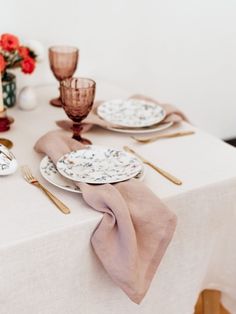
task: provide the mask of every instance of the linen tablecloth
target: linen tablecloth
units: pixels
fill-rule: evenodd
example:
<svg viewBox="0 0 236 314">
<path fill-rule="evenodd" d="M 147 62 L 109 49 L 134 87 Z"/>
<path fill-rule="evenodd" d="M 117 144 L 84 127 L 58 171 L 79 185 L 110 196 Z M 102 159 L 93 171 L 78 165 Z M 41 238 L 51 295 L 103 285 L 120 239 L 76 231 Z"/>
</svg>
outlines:
<svg viewBox="0 0 236 314">
<path fill-rule="evenodd" d="M 79 195 L 63 191 L 51 185 L 41 178 L 39 171 L 40 156 L 33 151 L 33 144 L 43 133 L 56 128 L 54 121 L 65 117 L 63 110 L 49 106 L 48 101 L 56 90 L 54 86 L 37 87 L 39 105 L 35 110 L 27 112 L 16 108 L 8 112 L 16 119 L 10 132 L 2 134 L 14 141 L 13 151 L 20 164 L 28 164 L 46 186 L 71 208 L 71 214 L 66 216 L 60 213 L 39 190 L 24 181 L 19 171 L 11 176 L 0 179 L 0 314 L 7 314 L 140 314 L 190 314 L 194 312 L 194 308 L 199 292 L 205 288 L 218 289 L 223 292 L 223 302 L 232 314 L 236 313 L 236 252 L 235 248 L 236 232 L 236 150 L 218 139 L 186 123 L 176 126 L 172 130 L 187 129 L 196 129 L 196 135 L 164 140 L 144 145 L 137 144 L 127 135 L 115 133 L 94 127 L 87 135 L 95 144 L 108 145 L 120 148 L 124 145 L 130 145 L 151 161 L 183 180 L 183 186 L 175 186 L 148 167 L 145 167 L 146 173 L 144 181 L 178 217 L 178 223 L 175 235 L 163 259 L 150 288 L 141 305 L 135 305 L 127 297 L 111 280 L 103 269 L 91 248 L 90 241 L 91 234 L 101 218 L 101 214 L 88 207 Z M 129 97 L 129 93 L 109 85 L 103 85 L 98 83 L 98 99 Z"/>
</svg>

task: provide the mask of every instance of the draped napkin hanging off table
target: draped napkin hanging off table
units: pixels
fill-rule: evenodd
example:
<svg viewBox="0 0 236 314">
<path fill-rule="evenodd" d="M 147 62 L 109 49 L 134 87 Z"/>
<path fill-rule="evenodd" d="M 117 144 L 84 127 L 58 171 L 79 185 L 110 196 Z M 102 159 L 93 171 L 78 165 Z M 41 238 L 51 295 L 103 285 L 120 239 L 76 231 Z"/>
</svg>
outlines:
<svg viewBox="0 0 236 314">
<path fill-rule="evenodd" d="M 93 185 L 77 182 L 86 203 L 96 210 L 104 213 L 103 217 L 91 236 L 91 242 L 95 252 L 106 270 L 115 283 L 126 293 L 133 302 L 140 303 L 145 295 L 150 285 L 154 275 L 172 237 L 176 226 L 176 217 L 160 200 L 157 196 L 142 183 L 132 178 L 131 180 L 115 184 Z M 78 142 L 69 137 L 63 131 L 52 131 L 41 137 L 35 145 L 35 151 L 48 155 L 55 164 L 61 156 L 73 150 L 81 149 L 83 146 Z"/>
</svg>

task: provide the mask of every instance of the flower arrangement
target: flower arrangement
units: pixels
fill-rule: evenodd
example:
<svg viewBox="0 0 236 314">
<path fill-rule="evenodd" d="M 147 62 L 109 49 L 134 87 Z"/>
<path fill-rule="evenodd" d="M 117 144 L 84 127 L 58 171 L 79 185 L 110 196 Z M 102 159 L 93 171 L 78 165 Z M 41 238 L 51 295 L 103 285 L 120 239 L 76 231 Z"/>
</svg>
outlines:
<svg viewBox="0 0 236 314">
<path fill-rule="evenodd" d="M 21 68 L 22 72 L 26 74 L 31 74 L 34 70 L 36 65 L 36 61 L 37 55 L 33 50 L 26 46 L 21 45 L 19 39 L 15 36 L 11 34 L 2 34 L 0 38 L 0 71 L 2 75 L 2 80 L 7 80 L 7 74 L 8 69 Z"/>
<path fill-rule="evenodd" d="M 22 45 L 19 40 L 15 35 L 5 33 L 5 34 L 0 35 L 0 72 L 2 80 L 3 97 L 4 105 L 7 107 L 11 107 L 15 105 L 16 101 L 16 79 L 15 75 L 8 70 L 20 68 L 22 72 L 26 74 L 30 74 L 34 71 L 36 66 L 36 62 L 40 62 L 43 58 L 44 54 L 44 49 L 42 45 L 38 41 L 32 40 L 28 41 L 25 45 Z"/>
</svg>

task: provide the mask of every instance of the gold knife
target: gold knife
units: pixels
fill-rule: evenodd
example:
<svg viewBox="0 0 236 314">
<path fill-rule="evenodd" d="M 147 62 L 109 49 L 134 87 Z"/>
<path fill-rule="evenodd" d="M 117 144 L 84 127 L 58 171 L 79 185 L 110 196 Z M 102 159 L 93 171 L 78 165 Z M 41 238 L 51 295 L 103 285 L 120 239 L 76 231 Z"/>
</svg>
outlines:
<svg viewBox="0 0 236 314">
<path fill-rule="evenodd" d="M 168 138 L 172 138 L 177 137 L 191 135 L 196 133 L 193 131 L 180 131 L 180 132 L 164 134 L 156 135 L 151 137 L 145 138 L 141 138 L 133 136 L 131 137 L 138 142 L 143 143 L 148 143 L 161 139 Z"/>
<path fill-rule="evenodd" d="M 131 153 L 137 157 L 144 163 L 148 165 L 160 174 L 173 183 L 177 185 L 181 185 L 182 183 L 182 181 L 177 178 L 164 170 L 156 166 L 152 163 L 150 162 L 139 154 L 132 149 L 127 146 L 124 146 L 124 150 L 130 153 Z"/>
</svg>

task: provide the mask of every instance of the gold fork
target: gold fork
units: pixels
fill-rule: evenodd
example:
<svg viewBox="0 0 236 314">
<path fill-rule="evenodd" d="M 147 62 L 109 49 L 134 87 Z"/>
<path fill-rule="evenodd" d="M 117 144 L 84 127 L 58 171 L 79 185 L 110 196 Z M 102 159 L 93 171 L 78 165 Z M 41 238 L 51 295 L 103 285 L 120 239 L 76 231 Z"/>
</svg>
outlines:
<svg viewBox="0 0 236 314">
<path fill-rule="evenodd" d="M 69 214 L 70 213 L 70 209 L 57 198 L 42 185 L 32 174 L 32 173 L 29 167 L 27 166 L 22 166 L 21 168 L 24 179 L 29 183 L 34 185 L 42 190 L 48 197 L 58 208 L 59 210 L 65 214 Z"/>
</svg>

